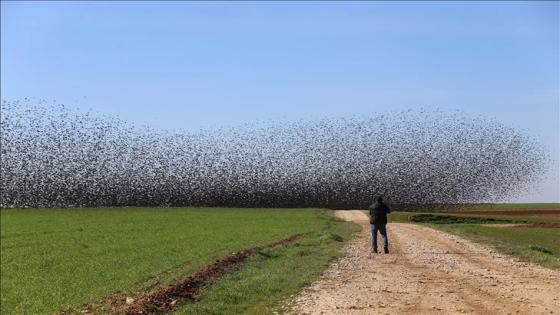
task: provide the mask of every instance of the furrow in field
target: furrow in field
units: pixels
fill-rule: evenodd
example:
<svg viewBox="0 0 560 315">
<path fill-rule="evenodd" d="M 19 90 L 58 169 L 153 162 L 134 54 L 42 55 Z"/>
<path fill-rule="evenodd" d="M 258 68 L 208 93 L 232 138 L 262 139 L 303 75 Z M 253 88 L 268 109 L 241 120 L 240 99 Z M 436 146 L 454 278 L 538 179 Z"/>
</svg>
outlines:
<svg viewBox="0 0 560 315">
<path fill-rule="evenodd" d="M 155 287 L 159 284 L 159 277 L 167 273 L 172 272 L 174 268 L 168 270 L 149 278 L 146 283 L 138 284 L 138 286 L 147 290 L 139 293 L 136 297 L 128 297 L 121 291 L 115 292 L 102 298 L 99 302 L 84 304 L 80 309 L 70 309 L 56 313 L 57 315 L 76 314 L 94 314 L 99 310 L 109 311 L 113 314 L 159 314 L 173 309 L 185 302 L 195 302 L 204 289 L 212 282 L 218 280 L 230 272 L 241 266 L 250 256 L 266 248 L 271 248 L 291 243 L 302 237 L 305 233 L 297 233 L 263 246 L 257 246 L 244 249 L 231 254 L 215 261 L 195 272 L 186 276 L 167 286 L 150 290 L 149 289 Z"/>
</svg>

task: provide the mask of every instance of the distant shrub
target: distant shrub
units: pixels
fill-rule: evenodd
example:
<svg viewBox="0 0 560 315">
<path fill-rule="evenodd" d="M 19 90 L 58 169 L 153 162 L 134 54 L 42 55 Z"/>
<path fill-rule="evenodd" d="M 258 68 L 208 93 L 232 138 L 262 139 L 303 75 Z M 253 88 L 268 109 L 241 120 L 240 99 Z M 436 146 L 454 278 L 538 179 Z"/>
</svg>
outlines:
<svg viewBox="0 0 560 315">
<path fill-rule="evenodd" d="M 409 217 L 411 222 L 425 223 L 444 224 L 461 224 L 459 223 L 468 224 L 477 224 L 492 223 L 511 222 L 510 220 L 500 219 L 489 217 L 481 217 L 459 216 L 444 215 L 426 214 L 417 214 Z"/>
</svg>

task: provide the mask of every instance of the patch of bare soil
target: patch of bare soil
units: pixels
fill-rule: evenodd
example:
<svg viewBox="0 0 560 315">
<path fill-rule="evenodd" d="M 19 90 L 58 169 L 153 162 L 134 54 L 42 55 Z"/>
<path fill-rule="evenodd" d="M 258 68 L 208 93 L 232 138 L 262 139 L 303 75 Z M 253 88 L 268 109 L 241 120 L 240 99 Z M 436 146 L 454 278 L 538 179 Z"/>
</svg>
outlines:
<svg viewBox="0 0 560 315">
<path fill-rule="evenodd" d="M 342 257 L 331 265 L 320 279 L 294 298 L 284 309 L 289 314 L 506 314 L 560 314 L 560 272 L 531 264 L 499 253 L 489 248 L 443 232 L 419 225 L 389 223 L 388 228 L 391 254 L 371 254 L 369 228 L 364 222 L 362 232 L 344 248 Z"/>
<path fill-rule="evenodd" d="M 337 210 L 339 211 L 335 211 L 335 216 L 341 219 L 346 221 L 361 222 L 369 222 L 369 218 L 368 215 L 363 212 L 359 210 Z"/>
</svg>

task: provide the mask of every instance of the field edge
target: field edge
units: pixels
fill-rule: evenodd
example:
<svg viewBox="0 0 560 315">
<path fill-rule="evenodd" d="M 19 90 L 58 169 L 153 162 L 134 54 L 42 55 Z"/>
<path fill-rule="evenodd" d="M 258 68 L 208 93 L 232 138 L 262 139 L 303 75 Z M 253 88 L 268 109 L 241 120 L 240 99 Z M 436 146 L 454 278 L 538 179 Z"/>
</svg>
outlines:
<svg viewBox="0 0 560 315">
<path fill-rule="evenodd" d="M 318 279 L 332 262 L 340 256 L 342 247 L 361 229 L 359 225 L 352 222 L 344 222 L 334 217 L 334 212 L 330 210 L 322 210 L 319 215 L 325 222 L 323 229 L 304 235 L 295 242 L 276 248 L 266 249 L 255 255 L 251 256 L 241 268 L 227 275 L 219 281 L 212 284 L 201 296 L 198 303 L 185 304 L 175 310 L 174 314 L 222 314 L 229 313 L 258 314 L 283 313 L 283 309 L 290 298 Z"/>
</svg>

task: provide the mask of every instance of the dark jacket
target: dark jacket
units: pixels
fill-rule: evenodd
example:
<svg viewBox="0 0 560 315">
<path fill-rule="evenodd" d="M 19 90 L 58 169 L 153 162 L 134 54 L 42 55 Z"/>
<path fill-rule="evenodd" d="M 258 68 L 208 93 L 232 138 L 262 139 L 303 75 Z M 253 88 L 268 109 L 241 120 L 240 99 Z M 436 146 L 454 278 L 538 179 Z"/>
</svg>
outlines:
<svg viewBox="0 0 560 315">
<path fill-rule="evenodd" d="M 390 213 L 390 209 L 382 202 L 376 202 L 370 206 L 369 210 L 370 220 L 370 224 L 387 224 L 387 213 Z"/>
</svg>

